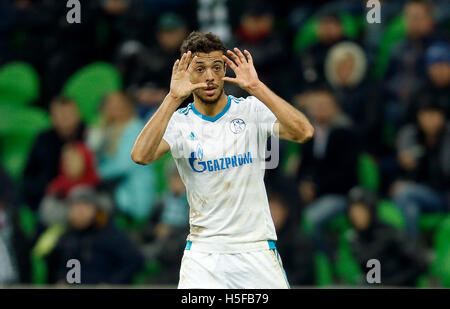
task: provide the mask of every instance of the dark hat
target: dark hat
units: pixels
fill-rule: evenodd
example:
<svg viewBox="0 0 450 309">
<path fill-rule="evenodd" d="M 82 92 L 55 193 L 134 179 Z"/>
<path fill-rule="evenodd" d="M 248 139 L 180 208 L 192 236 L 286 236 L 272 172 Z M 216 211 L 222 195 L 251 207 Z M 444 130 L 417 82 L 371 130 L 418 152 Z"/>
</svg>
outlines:
<svg viewBox="0 0 450 309">
<path fill-rule="evenodd" d="M 450 63 L 450 47 L 448 43 L 444 42 L 433 43 L 426 51 L 425 59 L 426 67 L 428 67 L 436 63 L 443 62 Z"/>
<path fill-rule="evenodd" d="M 357 203 L 361 203 L 372 209 L 376 208 L 376 206 L 378 202 L 378 198 L 375 193 L 372 192 L 362 187 L 357 186 L 351 189 L 348 195 L 349 202 L 350 204 Z"/>
<path fill-rule="evenodd" d="M 85 186 L 80 186 L 78 187 L 73 189 L 68 197 L 67 201 L 69 205 L 72 205 L 77 202 L 86 202 L 96 207 L 97 208 L 101 208 L 101 204 L 98 195 L 95 190 L 89 187 Z"/>
</svg>

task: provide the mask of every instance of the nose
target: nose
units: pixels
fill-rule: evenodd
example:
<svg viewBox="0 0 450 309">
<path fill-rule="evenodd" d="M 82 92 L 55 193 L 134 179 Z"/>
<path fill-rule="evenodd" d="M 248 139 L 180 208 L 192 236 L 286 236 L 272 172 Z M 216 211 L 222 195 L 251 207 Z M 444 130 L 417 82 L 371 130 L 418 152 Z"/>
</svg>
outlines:
<svg viewBox="0 0 450 309">
<path fill-rule="evenodd" d="M 206 82 L 213 82 L 214 80 L 214 75 L 211 69 L 207 69 L 206 74 Z"/>
</svg>

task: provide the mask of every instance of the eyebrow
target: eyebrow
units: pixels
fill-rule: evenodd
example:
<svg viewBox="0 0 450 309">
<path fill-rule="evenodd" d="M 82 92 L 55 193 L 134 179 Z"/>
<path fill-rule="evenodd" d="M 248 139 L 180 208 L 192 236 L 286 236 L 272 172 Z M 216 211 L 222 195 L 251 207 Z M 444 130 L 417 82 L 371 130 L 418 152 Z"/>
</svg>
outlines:
<svg viewBox="0 0 450 309">
<path fill-rule="evenodd" d="M 213 61 L 213 64 L 218 62 L 222 64 L 225 62 L 222 60 L 217 59 Z M 196 61 L 196 64 L 205 64 L 205 62 L 201 61 Z"/>
</svg>

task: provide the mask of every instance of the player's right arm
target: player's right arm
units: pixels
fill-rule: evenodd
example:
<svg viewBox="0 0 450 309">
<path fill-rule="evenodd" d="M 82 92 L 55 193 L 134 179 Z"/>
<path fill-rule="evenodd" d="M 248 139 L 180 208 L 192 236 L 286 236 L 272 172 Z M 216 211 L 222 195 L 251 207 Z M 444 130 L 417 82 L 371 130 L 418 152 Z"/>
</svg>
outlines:
<svg viewBox="0 0 450 309">
<path fill-rule="evenodd" d="M 182 55 L 181 60 L 176 60 L 173 67 L 169 93 L 165 98 L 161 105 L 144 127 L 138 136 L 133 147 L 131 154 L 133 161 L 139 164 L 145 165 L 157 160 L 166 154 L 170 149 L 169 145 L 163 138 L 165 132 L 167 128 L 169 121 L 173 114 L 179 106 L 195 89 L 208 87 L 206 83 L 202 83 L 192 84 L 190 80 L 190 75 L 193 65 L 190 65 L 192 55 L 190 51 Z M 193 62 L 196 60 L 196 56 L 191 61 Z"/>
</svg>

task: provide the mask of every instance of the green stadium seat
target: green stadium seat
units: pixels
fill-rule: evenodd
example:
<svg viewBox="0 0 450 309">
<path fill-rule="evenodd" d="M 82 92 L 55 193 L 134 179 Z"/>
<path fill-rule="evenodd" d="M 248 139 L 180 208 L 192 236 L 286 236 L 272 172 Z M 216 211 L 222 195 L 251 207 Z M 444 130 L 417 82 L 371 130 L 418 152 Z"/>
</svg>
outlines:
<svg viewBox="0 0 450 309">
<path fill-rule="evenodd" d="M 10 62 L 0 68 L 0 105 L 7 103 L 11 103 L 14 105 L 26 105 L 31 103 L 39 97 L 40 87 L 40 83 L 38 75 L 32 66 L 23 62 Z"/>
<path fill-rule="evenodd" d="M 150 281 L 155 278 L 160 274 L 162 270 L 162 266 L 158 260 L 150 260 L 145 263 L 145 264 L 143 268 L 134 276 L 133 280 L 133 284 L 136 285 L 140 285 L 148 283 Z"/>
<path fill-rule="evenodd" d="M 333 268 L 331 263 L 324 253 L 320 253 L 322 252 L 317 252 L 315 255 L 314 259 L 315 267 L 315 271 L 316 285 L 321 286 L 330 286 L 333 282 Z"/>
<path fill-rule="evenodd" d="M 319 24 L 319 20 L 317 16 L 313 16 L 305 22 L 303 26 L 299 29 L 294 39 L 294 51 L 297 53 L 302 51 L 317 42 L 318 37 L 317 34 L 317 28 Z M 353 16 L 349 13 L 343 12 L 340 16 L 342 23 L 344 32 L 347 37 L 352 39 L 356 38 L 358 34 L 363 23 L 361 22 L 362 18 L 359 16 Z"/>
<path fill-rule="evenodd" d="M 434 244 L 435 258 L 432 264 L 431 268 L 431 272 L 434 276 L 438 278 L 442 286 L 446 288 L 450 288 L 450 215 L 447 215 L 446 219 L 441 223 L 438 229 L 434 236 Z"/>
<path fill-rule="evenodd" d="M 48 283 L 48 269 L 47 264 L 44 258 L 40 258 L 32 256 L 30 256 L 31 270 L 31 282 L 34 284 L 38 285 L 42 285 Z"/>
<path fill-rule="evenodd" d="M 406 225 L 406 221 L 403 215 L 399 209 L 398 209 L 394 203 L 388 200 L 383 200 L 379 202 L 377 209 L 378 216 L 381 221 L 385 223 L 393 226 L 400 229 L 404 229 Z"/>
<path fill-rule="evenodd" d="M 338 278 L 344 283 L 348 285 L 357 285 L 362 277 L 362 272 L 361 268 L 359 264 L 354 257 L 350 247 L 349 241 L 353 231 L 349 230 L 340 236 L 337 253 L 336 273 Z"/>
<path fill-rule="evenodd" d="M 389 64 L 391 51 L 394 44 L 404 38 L 406 33 L 406 23 L 403 14 L 401 14 L 394 18 L 387 26 L 380 41 L 378 54 L 374 72 L 375 78 L 382 79 L 388 68 Z"/>
<path fill-rule="evenodd" d="M 19 225 L 21 230 L 26 237 L 30 239 L 33 239 L 36 234 L 37 219 L 35 213 L 26 205 L 22 205 L 19 209 Z"/>
<path fill-rule="evenodd" d="M 420 215 L 419 220 L 419 229 L 422 231 L 426 232 L 433 231 L 438 227 L 439 227 L 441 223 L 445 220 L 447 215 L 444 213 L 424 213 Z"/>
<path fill-rule="evenodd" d="M 37 134 L 50 126 L 50 121 L 46 112 L 38 108 L 30 107 L 17 107 L 10 105 L 0 105 L 0 143 L 2 164 L 6 170 L 13 179 L 18 180 L 26 163 L 27 156 L 30 149 Z"/>
<path fill-rule="evenodd" d="M 380 185 L 380 178 L 378 166 L 372 156 L 366 153 L 361 153 L 358 159 L 357 167 L 358 181 L 360 185 L 364 188 L 373 192 L 378 192 Z"/>
<path fill-rule="evenodd" d="M 69 79 L 64 87 L 63 92 L 66 95 L 74 99 L 78 104 L 82 117 L 87 123 L 92 124 L 98 120 L 98 110 L 102 97 L 107 94 L 121 89 L 122 83 L 120 75 L 116 68 L 108 63 L 97 62 L 89 65 L 81 69 L 77 72 Z"/>
</svg>

